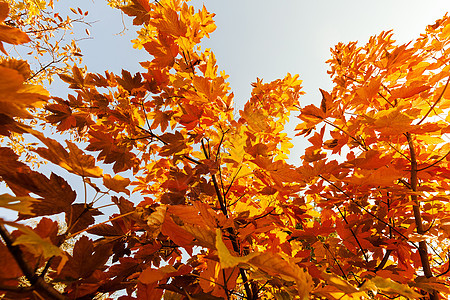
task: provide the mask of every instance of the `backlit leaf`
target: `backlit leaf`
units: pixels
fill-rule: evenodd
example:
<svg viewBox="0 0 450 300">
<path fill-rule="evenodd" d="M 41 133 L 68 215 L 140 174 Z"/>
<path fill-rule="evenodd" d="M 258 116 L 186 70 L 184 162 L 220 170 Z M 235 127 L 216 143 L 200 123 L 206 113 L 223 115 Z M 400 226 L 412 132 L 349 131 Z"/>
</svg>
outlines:
<svg viewBox="0 0 450 300">
<path fill-rule="evenodd" d="M 73 143 L 69 141 L 66 141 L 69 151 L 68 151 L 58 142 L 50 138 L 46 138 L 40 134 L 35 134 L 35 136 L 41 140 L 48 148 L 39 148 L 34 151 L 44 158 L 62 167 L 68 171 L 84 177 L 101 177 L 103 170 L 96 166 L 94 157 L 86 154 Z"/>
<path fill-rule="evenodd" d="M 26 197 L 15 197 L 8 194 L 4 194 L 0 195 L 0 206 L 3 207 L 10 209 L 15 210 L 28 215 L 33 215 L 32 208 L 33 202 L 34 202 L 38 201 L 34 198 L 25 196 Z"/>
<path fill-rule="evenodd" d="M 246 263 L 252 258 L 259 254 L 257 253 L 252 253 L 248 255 L 241 257 L 232 255 L 223 241 L 222 238 L 221 230 L 220 229 L 216 229 L 216 240 L 215 245 L 218 252 L 218 255 L 220 260 L 220 264 L 221 268 L 232 268 L 240 264 L 241 263 Z"/>
<path fill-rule="evenodd" d="M 119 175 L 114 175 L 116 176 L 112 177 L 108 174 L 103 174 L 103 184 L 108 188 L 114 191 L 119 193 L 120 192 L 127 193 L 125 194 L 130 195 L 130 191 L 126 188 L 130 183 L 131 181 L 127 178 L 123 178 L 123 177 Z"/>
</svg>

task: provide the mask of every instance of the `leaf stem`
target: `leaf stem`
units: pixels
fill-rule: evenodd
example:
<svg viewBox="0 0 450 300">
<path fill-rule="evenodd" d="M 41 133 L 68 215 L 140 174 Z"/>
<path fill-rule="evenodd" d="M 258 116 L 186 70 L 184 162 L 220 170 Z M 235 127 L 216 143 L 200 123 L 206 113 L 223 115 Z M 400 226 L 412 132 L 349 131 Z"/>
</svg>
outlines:
<svg viewBox="0 0 450 300">
<path fill-rule="evenodd" d="M 126 216 L 130 215 L 134 213 L 134 211 L 131 211 L 113 218 L 109 219 L 105 221 L 94 225 L 88 228 L 86 228 L 75 233 L 69 235 L 67 238 L 70 238 L 79 234 L 85 232 L 94 228 L 101 225 L 111 221 L 119 219 Z"/>
</svg>

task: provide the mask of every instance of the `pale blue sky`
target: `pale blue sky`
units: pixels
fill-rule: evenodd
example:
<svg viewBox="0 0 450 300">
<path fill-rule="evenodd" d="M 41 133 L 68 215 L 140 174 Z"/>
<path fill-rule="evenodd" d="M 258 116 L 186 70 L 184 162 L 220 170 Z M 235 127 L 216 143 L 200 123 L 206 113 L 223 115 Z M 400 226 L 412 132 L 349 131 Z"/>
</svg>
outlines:
<svg viewBox="0 0 450 300">
<path fill-rule="evenodd" d="M 327 68 L 325 62 L 329 57 L 329 49 L 339 42 L 359 41 L 365 43 L 371 35 L 377 34 L 383 30 L 394 30 L 394 38 L 403 43 L 418 37 L 424 30 L 425 26 L 431 24 L 450 10 L 450 1 L 438 0 L 419 1 L 415 0 L 388 0 L 366 1 L 347 0 L 333 1 L 318 0 L 314 1 L 292 0 L 269 1 L 263 0 L 212 0 L 208 1 L 194 0 L 190 4 L 200 8 L 203 3 L 209 11 L 216 13 L 215 18 L 217 29 L 204 44 L 215 52 L 220 68 L 230 75 L 229 79 L 239 109 L 250 96 L 250 83 L 255 81 L 257 77 L 264 78 L 265 82 L 284 77 L 286 73 L 299 74 L 304 83 L 304 90 L 308 93 L 303 98 L 303 103 L 320 102 L 319 88 L 330 89 L 332 84 L 326 72 Z M 138 51 L 132 48 L 130 40 L 135 37 L 135 29 L 128 17 L 124 16 L 127 29 L 124 35 L 117 35 L 123 28 L 121 15 L 119 11 L 107 8 L 103 0 L 83 0 L 76 3 L 84 10 L 89 10 L 89 20 L 99 20 L 90 29 L 93 39 L 80 42 L 84 57 L 84 62 L 91 72 L 101 72 L 106 69 L 117 72 L 123 68 L 133 72 L 141 71 L 138 62 L 149 59 L 149 55 L 143 50 Z M 61 0 L 56 5 L 76 5 Z"/>
</svg>

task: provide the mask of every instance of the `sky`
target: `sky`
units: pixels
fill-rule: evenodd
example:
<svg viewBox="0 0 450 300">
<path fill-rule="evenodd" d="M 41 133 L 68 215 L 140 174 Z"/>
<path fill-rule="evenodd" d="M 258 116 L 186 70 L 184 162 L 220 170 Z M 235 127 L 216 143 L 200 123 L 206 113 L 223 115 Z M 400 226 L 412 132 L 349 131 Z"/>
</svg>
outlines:
<svg viewBox="0 0 450 300">
<path fill-rule="evenodd" d="M 424 30 L 427 25 L 432 24 L 450 10 L 450 1 L 430 0 L 425 1 L 409 0 L 379 0 L 375 1 L 355 0 L 317 0 L 313 1 L 291 0 L 268 1 L 264 0 L 229 0 L 225 1 L 215 0 L 205 1 L 193 0 L 189 3 L 199 8 L 204 4 L 210 12 L 214 12 L 217 29 L 212 34 L 210 39 L 203 42 L 203 46 L 212 49 L 216 56 L 220 70 L 226 70 L 235 96 L 236 109 L 242 109 L 251 92 L 251 84 L 258 77 L 267 82 L 284 77 L 286 73 L 299 74 L 306 94 L 300 98 L 301 106 L 313 103 L 319 106 L 321 98 L 319 88 L 331 90 L 332 84 L 328 74 L 326 60 L 330 58 L 330 48 L 339 42 L 358 41 L 363 44 L 367 42 L 370 36 L 375 35 L 384 30 L 394 30 L 394 38 L 400 43 L 405 43 L 418 37 Z M 104 0 L 84 0 L 74 1 L 60 0 L 55 2 L 56 10 L 69 12 L 69 7 L 77 5 L 84 11 L 89 10 L 88 21 L 95 21 L 90 28 L 91 38 L 79 42 L 83 55 L 83 63 L 88 66 L 88 72 L 102 73 L 106 70 L 118 73 L 125 69 L 133 73 L 143 71 L 138 62 L 151 59 L 150 55 L 143 50 L 134 50 L 130 41 L 135 38 L 137 27 L 132 26 L 130 18 L 118 11 L 107 7 Z M 293 140 L 292 162 L 299 162 L 299 158 L 307 143 L 301 136 Z M 54 85 L 47 88 L 52 94 L 63 98 L 67 96 L 67 88 L 57 79 Z M 85 38 L 84 27 L 80 26 L 79 35 Z M 294 129 L 296 118 L 292 117 L 290 127 Z M 4 186 L 0 185 L 0 193 L 6 192 Z"/>
<path fill-rule="evenodd" d="M 210 39 L 203 42 L 204 46 L 212 49 L 216 56 L 220 68 L 230 75 L 229 81 L 236 98 L 237 108 L 241 108 L 250 96 L 251 88 L 250 84 L 258 77 L 267 82 L 284 77 L 286 73 L 299 74 L 304 83 L 304 90 L 306 94 L 301 101 L 308 104 L 320 102 L 319 88 L 332 89 L 325 61 L 330 58 L 330 48 L 339 42 L 358 41 L 365 44 L 371 36 L 384 31 L 394 29 L 394 38 L 403 43 L 417 38 L 427 25 L 432 24 L 450 10 L 450 1 L 438 0 L 419 1 L 415 0 L 386 0 L 368 1 L 342 0 L 338 1 L 326 0 L 307 1 L 301 0 L 283 0 L 277 1 L 255 0 L 229 0 L 225 1 L 215 0 L 206 1 L 194 0 L 189 3 L 199 8 L 204 4 L 209 11 L 216 14 L 215 18 L 217 29 L 212 34 Z M 151 59 L 144 50 L 132 49 L 131 39 L 136 38 L 135 29 L 127 15 L 123 16 L 126 28 L 125 34 L 119 34 L 123 29 L 121 12 L 107 8 L 103 0 L 83 0 L 76 3 L 84 10 L 89 10 L 89 20 L 96 21 L 90 29 L 92 39 L 82 41 L 80 45 L 83 51 L 85 64 L 90 72 L 101 72 L 107 69 L 118 73 L 122 68 L 134 72 L 140 71 L 139 61 Z M 55 4 L 65 6 L 74 4 L 61 0 Z"/>
</svg>

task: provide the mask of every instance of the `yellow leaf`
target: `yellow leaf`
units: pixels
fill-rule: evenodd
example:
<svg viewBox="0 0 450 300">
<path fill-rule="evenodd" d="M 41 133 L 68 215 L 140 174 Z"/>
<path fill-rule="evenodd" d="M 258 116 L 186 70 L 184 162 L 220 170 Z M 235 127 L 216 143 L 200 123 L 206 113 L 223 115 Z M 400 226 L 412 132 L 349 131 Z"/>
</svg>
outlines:
<svg viewBox="0 0 450 300">
<path fill-rule="evenodd" d="M 208 228 L 198 226 L 198 225 L 185 224 L 181 227 L 193 236 L 196 240 L 196 245 L 197 245 L 208 248 L 214 248 L 216 237 L 214 233 L 214 231 L 207 229 Z"/>
<path fill-rule="evenodd" d="M 414 118 L 402 112 L 400 107 L 396 107 L 390 109 L 381 111 L 374 116 L 375 122 L 374 120 L 375 129 L 383 134 L 391 135 L 400 134 L 408 131 L 411 127 L 411 123 Z"/>
<path fill-rule="evenodd" d="M 155 208 L 157 209 L 146 218 L 147 224 L 150 228 L 149 234 L 151 234 L 153 238 L 156 238 L 159 234 L 161 230 L 161 227 L 165 219 L 167 209 L 167 205 L 162 205 Z"/>
<path fill-rule="evenodd" d="M 249 255 L 243 256 L 235 256 L 231 255 L 231 254 L 227 247 L 224 243 L 222 239 L 222 233 L 218 227 L 216 230 L 216 247 L 220 262 L 220 266 L 222 269 L 231 268 L 235 267 L 236 266 L 241 263 L 246 263 L 250 259 L 255 256 L 259 254 L 257 253 L 250 253 Z"/>
<path fill-rule="evenodd" d="M 220 229 L 216 229 L 216 241 L 215 245 L 218 252 L 221 268 L 225 269 L 226 268 L 232 268 L 236 266 L 241 263 L 247 263 L 249 259 L 250 259 L 260 254 L 256 253 L 252 253 L 246 256 L 241 257 L 232 255 L 223 241 L 222 238 L 221 230 Z"/>
<path fill-rule="evenodd" d="M 249 264 L 266 272 L 270 275 L 280 276 L 286 280 L 291 280 L 296 282 L 297 286 L 298 295 L 300 296 L 300 299 L 309 299 L 309 295 L 313 288 L 313 281 L 311 275 L 305 270 L 301 268 L 293 262 L 287 259 L 283 258 L 279 255 L 271 253 L 260 253 L 256 255 L 248 261 Z"/>
<path fill-rule="evenodd" d="M 406 297 L 410 299 L 417 299 L 423 297 L 412 289 L 407 285 L 398 283 L 388 278 L 384 278 L 379 276 L 376 276 L 368 281 L 369 283 L 367 284 L 373 283 L 378 290 L 389 293 L 399 294 Z M 364 284 L 363 287 L 361 288 L 364 288 Z"/>
<path fill-rule="evenodd" d="M 51 243 L 48 238 L 44 239 L 40 237 L 37 233 L 30 228 L 24 225 L 11 222 L 4 222 L 5 224 L 16 228 L 23 233 L 23 234 L 16 238 L 13 245 L 22 245 L 28 249 L 32 253 L 37 257 L 42 256 L 47 259 L 52 257 L 57 256 L 61 257 L 61 261 L 57 269 L 61 270 L 68 258 L 64 251 L 55 245 Z"/>
<path fill-rule="evenodd" d="M 26 196 L 22 197 L 16 197 L 5 193 L 5 194 L 0 195 L 0 206 L 3 207 L 17 211 L 27 215 L 33 216 L 32 208 L 33 202 L 38 201 L 34 198 Z"/>
</svg>

